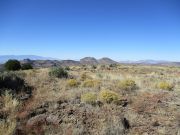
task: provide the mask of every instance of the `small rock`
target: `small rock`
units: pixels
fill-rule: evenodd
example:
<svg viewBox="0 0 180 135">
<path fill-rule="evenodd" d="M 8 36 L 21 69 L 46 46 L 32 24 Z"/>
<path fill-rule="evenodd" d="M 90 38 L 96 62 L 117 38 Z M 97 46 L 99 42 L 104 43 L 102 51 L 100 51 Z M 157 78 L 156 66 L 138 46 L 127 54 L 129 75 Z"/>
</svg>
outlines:
<svg viewBox="0 0 180 135">
<path fill-rule="evenodd" d="M 100 107 L 104 106 L 102 105 L 104 104 L 100 101 L 96 101 L 96 104 Z"/>
<path fill-rule="evenodd" d="M 81 100 L 79 99 L 75 99 L 70 102 L 72 104 L 80 104 Z"/>
<path fill-rule="evenodd" d="M 128 105 L 128 100 L 126 99 L 120 99 L 122 100 L 118 100 L 114 102 L 117 106 L 118 105 L 125 107 Z"/>
<path fill-rule="evenodd" d="M 156 121 L 154 122 L 153 122 L 152 126 L 156 127 L 161 125 L 158 123 L 160 122 Z"/>
<path fill-rule="evenodd" d="M 38 115 L 43 114 L 47 112 L 47 110 L 43 108 L 39 108 L 41 109 L 38 109 L 34 111 L 31 113 L 30 112 L 30 117 L 33 117 Z"/>
<path fill-rule="evenodd" d="M 65 109 L 68 104 L 66 103 L 62 103 L 59 107 L 59 109 Z"/>
<path fill-rule="evenodd" d="M 44 103 L 39 107 L 42 108 L 48 108 L 49 106 L 49 104 L 50 103 L 46 102 Z"/>
<path fill-rule="evenodd" d="M 66 113 L 68 113 L 68 117 L 69 116 L 74 114 L 74 110 L 70 109 L 72 110 L 70 110 Z"/>
<path fill-rule="evenodd" d="M 22 96 L 19 98 L 19 99 L 23 101 L 28 100 L 31 96 L 31 94 L 26 94 Z"/>
<path fill-rule="evenodd" d="M 38 115 L 34 117 L 33 117 L 27 121 L 26 127 L 27 126 L 29 128 L 31 128 L 35 126 L 40 124 L 44 124 L 46 121 L 46 117 L 48 117 L 44 114 L 39 114 L 41 115 Z"/>
<path fill-rule="evenodd" d="M 129 129 L 130 127 L 129 121 L 125 118 L 124 118 L 121 120 L 123 125 L 125 129 Z"/>
<path fill-rule="evenodd" d="M 49 115 L 46 119 L 47 123 L 56 125 L 60 123 L 61 123 L 61 121 L 58 117 L 58 116 L 53 115 Z"/>
</svg>

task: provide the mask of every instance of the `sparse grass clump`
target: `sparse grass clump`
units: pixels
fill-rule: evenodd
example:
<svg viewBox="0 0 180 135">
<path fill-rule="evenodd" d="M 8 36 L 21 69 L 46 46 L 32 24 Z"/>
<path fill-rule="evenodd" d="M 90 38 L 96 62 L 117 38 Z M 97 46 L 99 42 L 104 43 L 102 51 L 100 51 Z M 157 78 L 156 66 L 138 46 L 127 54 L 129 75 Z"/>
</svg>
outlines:
<svg viewBox="0 0 180 135">
<path fill-rule="evenodd" d="M 2 96 L 3 106 L 4 110 L 12 112 L 16 110 L 16 106 L 17 107 L 19 103 L 17 99 L 13 99 L 13 95 L 8 91 L 5 91 L 4 95 Z"/>
<path fill-rule="evenodd" d="M 90 87 L 88 88 L 96 87 L 100 86 L 101 82 L 97 80 L 93 80 L 87 79 L 89 80 L 85 80 L 82 85 L 84 87 Z"/>
<path fill-rule="evenodd" d="M 83 81 L 84 81 L 88 79 L 92 79 L 92 77 L 88 75 L 86 74 L 88 73 L 83 73 L 82 75 L 81 73 L 80 80 Z"/>
<path fill-rule="evenodd" d="M 50 76 L 52 77 L 63 78 L 67 78 L 68 76 L 68 72 L 64 69 L 61 67 L 57 68 L 52 68 L 49 73 Z"/>
<path fill-rule="evenodd" d="M 116 102 L 119 98 L 119 96 L 116 92 L 108 90 L 101 90 L 99 94 L 99 96 L 100 100 L 107 103 Z"/>
<path fill-rule="evenodd" d="M 12 135 L 15 129 L 17 124 L 15 120 L 9 119 L 5 120 L 7 121 L 0 121 L 0 134 L 3 135 L 3 134 L 8 135 Z"/>
<path fill-rule="evenodd" d="M 67 81 L 67 86 L 70 87 L 78 87 L 79 83 L 76 79 L 70 79 L 68 80 Z"/>
<path fill-rule="evenodd" d="M 7 118 L 2 118 L 4 119 L 0 120 L 0 133 L 1 135 L 5 134 L 7 135 L 11 135 L 13 134 L 17 124 L 16 121 L 16 114 L 17 108 L 19 104 L 19 103 L 15 98 L 14 100 L 12 94 L 10 94 L 7 90 L 4 95 L 2 97 L 3 108 L 2 110 L 7 113 Z"/>
<path fill-rule="evenodd" d="M 172 91 L 174 87 L 173 85 L 167 82 L 159 82 L 161 83 L 157 84 L 157 88 L 164 90 L 167 90 Z"/>
<path fill-rule="evenodd" d="M 89 104 L 95 104 L 97 99 L 97 95 L 94 93 L 91 92 L 81 95 L 81 101 Z"/>
<path fill-rule="evenodd" d="M 138 87 L 137 86 L 135 81 L 130 79 L 125 79 L 127 80 L 123 80 L 119 82 L 118 81 L 118 85 L 117 83 L 119 89 L 124 90 L 134 90 Z"/>
</svg>

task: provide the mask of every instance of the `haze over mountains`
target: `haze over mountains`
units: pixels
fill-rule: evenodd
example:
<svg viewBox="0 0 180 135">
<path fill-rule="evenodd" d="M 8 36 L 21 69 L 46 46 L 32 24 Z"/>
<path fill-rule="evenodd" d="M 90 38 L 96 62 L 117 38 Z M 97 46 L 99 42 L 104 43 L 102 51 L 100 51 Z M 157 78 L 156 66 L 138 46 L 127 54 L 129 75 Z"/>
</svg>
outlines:
<svg viewBox="0 0 180 135">
<path fill-rule="evenodd" d="M 95 65 L 99 64 L 103 65 L 114 64 L 122 63 L 123 64 L 130 64 L 147 65 L 165 65 L 180 66 L 180 62 L 171 62 L 167 61 L 149 60 L 131 61 L 118 61 L 118 62 L 106 57 L 99 59 L 97 59 L 93 57 L 86 57 L 79 60 L 61 60 L 54 58 L 45 57 L 33 55 L 0 55 L 0 62 L 1 64 L 5 62 L 10 59 L 15 59 L 19 60 L 23 63 L 30 63 L 35 67 L 45 67 L 60 66 L 64 66 L 81 65 Z"/>
<path fill-rule="evenodd" d="M 37 60 L 56 60 L 53 58 L 45 57 L 34 55 L 0 55 L 0 63 L 3 63 L 10 59 L 22 60 L 26 59 Z"/>
</svg>

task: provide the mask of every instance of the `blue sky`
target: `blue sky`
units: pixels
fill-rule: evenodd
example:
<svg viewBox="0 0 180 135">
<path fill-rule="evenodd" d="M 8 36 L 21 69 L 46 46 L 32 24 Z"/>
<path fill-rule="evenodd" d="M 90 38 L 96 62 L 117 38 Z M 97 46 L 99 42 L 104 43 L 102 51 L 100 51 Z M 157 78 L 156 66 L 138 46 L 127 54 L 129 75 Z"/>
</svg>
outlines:
<svg viewBox="0 0 180 135">
<path fill-rule="evenodd" d="M 86 56 L 90 56 L 98 58 L 103 57 L 109 57 L 118 60 L 137 60 L 146 59 L 165 60 L 180 61 L 180 0 L 0 0 L 0 55 L 17 55 L 28 54 L 52 57 L 62 59 L 79 59 Z"/>
</svg>

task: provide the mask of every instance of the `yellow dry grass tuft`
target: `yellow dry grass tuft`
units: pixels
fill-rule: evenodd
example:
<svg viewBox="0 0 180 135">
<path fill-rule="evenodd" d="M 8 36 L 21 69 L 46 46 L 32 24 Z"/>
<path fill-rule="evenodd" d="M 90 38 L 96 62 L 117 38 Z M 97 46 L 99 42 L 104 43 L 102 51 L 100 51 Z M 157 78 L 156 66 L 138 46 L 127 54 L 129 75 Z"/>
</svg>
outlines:
<svg viewBox="0 0 180 135">
<path fill-rule="evenodd" d="M 82 85 L 84 87 L 89 87 L 90 88 L 95 87 L 99 87 L 101 84 L 102 83 L 98 80 L 93 80 L 87 79 L 89 80 L 85 80 Z"/>
<path fill-rule="evenodd" d="M 119 89 L 124 90 L 133 90 L 137 88 L 136 83 L 134 80 L 130 79 L 126 79 L 126 80 L 119 81 L 118 84 L 117 84 Z"/>
<path fill-rule="evenodd" d="M 7 91 L 5 91 L 5 93 L 3 97 L 2 98 L 4 106 L 3 105 L 3 110 L 12 112 L 16 111 L 17 107 L 19 103 L 17 99 L 13 99 L 13 97 L 11 93 Z"/>
<path fill-rule="evenodd" d="M 100 100 L 107 103 L 116 102 L 119 98 L 119 96 L 116 92 L 108 90 L 101 90 L 99 94 L 99 96 Z"/>
<path fill-rule="evenodd" d="M 81 96 L 81 101 L 89 104 L 95 104 L 95 103 L 97 99 L 97 95 L 95 93 L 89 92 L 90 93 L 86 93 L 82 95 Z"/>
<path fill-rule="evenodd" d="M 164 90 L 167 90 L 172 91 L 174 87 L 173 85 L 167 82 L 160 82 L 157 86 L 157 88 Z"/>
<path fill-rule="evenodd" d="M 18 100 L 14 99 L 13 98 L 12 94 L 11 94 L 7 91 L 6 91 L 2 98 L 3 108 L 2 110 L 6 113 L 7 113 L 7 116 L 9 116 L 5 119 L 1 121 L 0 122 L 0 135 L 6 134 L 7 135 L 12 135 L 14 132 L 17 124 L 16 121 L 16 114 L 17 108 L 19 104 Z"/>
<path fill-rule="evenodd" d="M 67 80 L 67 87 L 74 88 L 74 87 L 78 87 L 79 83 L 76 79 L 71 79 Z"/>
</svg>

